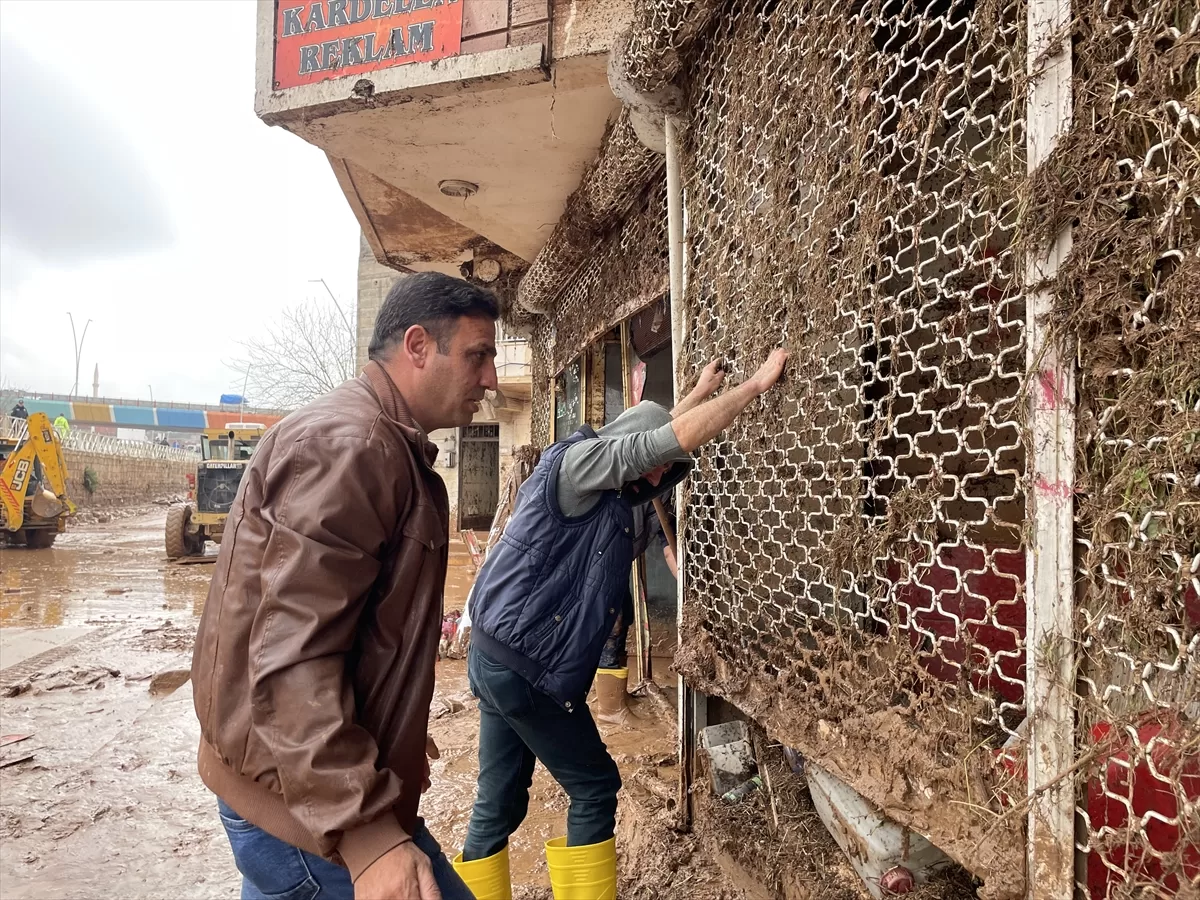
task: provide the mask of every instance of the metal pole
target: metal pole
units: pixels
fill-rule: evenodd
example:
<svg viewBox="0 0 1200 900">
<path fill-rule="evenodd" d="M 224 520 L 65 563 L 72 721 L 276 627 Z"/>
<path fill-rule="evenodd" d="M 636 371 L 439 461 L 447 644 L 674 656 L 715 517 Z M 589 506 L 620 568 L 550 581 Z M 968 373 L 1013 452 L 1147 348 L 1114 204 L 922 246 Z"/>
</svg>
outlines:
<svg viewBox="0 0 1200 900">
<path fill-rule="evenodd" d="M 673 359 L 673 379 L 675 404 L 681 400 L 681 387 L 679 375 L 679 354 L 682 348 L 683 333 L 683 298 L 682 294 L 684 265 L 683 254 L 683 204 L 679 155 L 678 136 L 673 119 L 669 115 L 666 119 L 666 162 L 668 218 L 669 265 Z"/>
<path fill-rule="evenodd" d="M 246 390 L 248 385 L 248 378 L 251 367 L 248 363 L 244 380 L 243 389 L 241 393 L 241 402 L 239 415 L 239 419 L 244 423 L 245 418 L 244 413 Z"/>
<path fill-rule="evenodd" d="M 1074 763 L 1076 732 L 1073 704 L 1075 663 L 1073 569 L 1074 520 L 1075 378 L 1073 359 L 1049 340 L 1048 321 L 1056 300 L 1052 280 L 1073 245 L 1069 224 L 1048 247 L 1032 252 L 1026 260 L 1027 283 L 1032 288 L 1027 297 L 1027 375 L 1030 416 L 1030 479 L 1034 529 L 1027 550 L 1027 619 L 1026 650 L 1028 722 L 1027 757 L 1029 804 L 1027 835 L 1027 896 L 1033 900 L 1072 897 L 1075 889 L 1075 836 L 1076 778 L 1060 776 Z M 1027 71 L 1031 78 L 1027 102 L 1027 166 L 1030 173 L 1046 162 L 1057 139 L 1070 128 L 1072 112 L 1071 0 L 1030 0 L 1027 17 Z"/>
<path fill-rule="evenodd" d="M 310 283 L 320 282 L 325 288 L 342 318 L 346 326 L 351 337 L 357 339 L 356 333 L 350 324 L 336 297 L 323 278 L 310 279 Z"/>
<path fill-rule="evenodd" d="M 90 318 L 85 325 L 82 337 L 77 338 L 72 312 L 68 312 L 68 316 L 70 321 L 72 330 L 73 346 L 75 353 L 75 376 L 73 385 L 70 394 L 72 397 L 76 395 L 78 389 L 79 379 L 79 371 L 83 341 L 86 339 L 87 328 L 92 320 Z"/>
</svg>

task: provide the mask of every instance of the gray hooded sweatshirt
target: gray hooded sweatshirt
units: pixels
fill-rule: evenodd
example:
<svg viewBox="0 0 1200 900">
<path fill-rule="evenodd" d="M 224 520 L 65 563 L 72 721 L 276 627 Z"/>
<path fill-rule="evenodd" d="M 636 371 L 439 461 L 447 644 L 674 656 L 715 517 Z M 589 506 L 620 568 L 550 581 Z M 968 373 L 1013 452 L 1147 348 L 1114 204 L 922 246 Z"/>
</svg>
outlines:
<svg viewBox="0 0 1200 900">
<path fill-rule="evenodd" d="M 558 503 L 565 516 L 585 515 L 596 503 L 601 493 L 608 490 L 628 491 L 628 499 L 635 504 L 643 504 L 665 494 L 686 477 L 694 463 L 691 457 L 681 449 L 672 427 L 670 413 L 662 406 L 651 401 L 644 401 L 622 413 L 617 419 L 600 430 L 596 439 L 580 441 L 566 450 L 561 463 L 556 487 Z M 660 465 L 674 464 L 656 486 L 651 486 L 640 477 Z"/>
</svg>

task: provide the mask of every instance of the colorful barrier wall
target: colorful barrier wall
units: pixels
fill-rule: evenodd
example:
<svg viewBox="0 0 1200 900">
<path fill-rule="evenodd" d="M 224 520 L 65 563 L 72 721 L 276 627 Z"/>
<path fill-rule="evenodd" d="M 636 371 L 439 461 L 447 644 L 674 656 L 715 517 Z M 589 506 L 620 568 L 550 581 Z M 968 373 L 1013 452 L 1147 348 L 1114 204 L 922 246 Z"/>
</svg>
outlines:
<svg viewBox="0 0 1200 900">
<path fill-rule="evenodd" d="M 26 406 L 29 412 L 44 412 L 53 420 L 62 414 L 71 424 L 114 425 L 119 427 L 198 431 L 208 428 L 220 428 L 244 419 L 241 413 L 235 412 L 165 408 L 27 399 Z M 244 421 L 258 423 L 268 427 L 279 421 L 283 416 L 246 412 Z"/>
</svg>

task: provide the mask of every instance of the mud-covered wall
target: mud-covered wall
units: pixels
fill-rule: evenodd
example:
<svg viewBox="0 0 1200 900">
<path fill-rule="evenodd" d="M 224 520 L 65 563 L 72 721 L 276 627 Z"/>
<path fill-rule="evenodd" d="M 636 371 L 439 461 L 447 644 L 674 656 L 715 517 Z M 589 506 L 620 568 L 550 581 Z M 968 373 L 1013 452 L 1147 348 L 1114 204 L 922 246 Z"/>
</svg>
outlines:
<svg viewBox="0 0 1200 900">
<path fill-rule="evenodd" d="M 1044 107 L 1030 108 L 1026 47 L 1027 4 L 1019 0 L 938 3 L 872 0 L 840 9 L 797 0 L 684 4 L 653 0 L 635 10 L 629 77 L 648 91 L 673 80 L 687 95 L 681 122 L 687 227 L 684 380 L 714 355 L 724 358 L 731 383 L 751 375 L 774 345 L 792 352 L 784 380 L 701 454 L 685 493 L 685 611 L 677 667 L 691 684 L 730 703 L 954 857 L 983 882 L 980 897 L 1018 897 L 1025 891 L 1025 746 L 1026 655 L 1068 652 L 1078 664 L 1076 746 L 1064 748 L 1079 799 L 1080 885 L 1091 897 L 1115 897 L 1137 885 L 1170 897 L 1196 884 L 1200 749 L 1200 473 L 1200 153 L 1200 17 L 1178 0 L 1076 3 L 1061 42 L 1073 56 L 1073 118 L 1051 159 L 1030 176 L 1024 149 L 1030 129 L 1055 130 Z M 1026 565 L 1033 548 L 1032 491 L 1073 504 L 1078 593 L 1073 639 L 1063 646 L 1026 647 Z M 595 276 L 623 229 L 609 229 L 534 335 L 535 441 L 549 418 L 549 379 L 593 337 L 619 320 L 624 293 Z M 1074 416 L 1075 484 L 1031 483 L 1029 403 L 1066 403 Z M 1027 296 L 1036 286 L 1054 291 L 1049 331 L 1078 376 L 1074 396 L 1029 374 Z M 1066 227 L 1075 242 L 1052 285 L 1035 285 L 1031 262 Z"/>
<path fill-rule="evenodd" d="M 886 0 L 826 8 L 802 0 L 682 5 L 660 0 L 636 11 L 626 76 L 648 91 L 673 81 L 686 95 L 683 118 L 687 257 L 684 375 L 715 354 L 724 358 L 733 381 L 749 376 L 774 345 L 792 351 L 785 380 L 701 455 L 686 495 L 686 604 L 679 668 L 692 684 L 725 699 L 951 854 L 985 882 L 980 896 L 1013 898 L 1024 892 L 1025 811 L 1010 799 L 1024 794 L 1026 654 L 1072 652 L 1079 664 L 1079 730 L 1072 756 L 1086 846 L 1078 881 L 1094 898 L 1111 896 L 1134 883 L 1171 895 L 1198 877 L 1195 844 L 1200 732 L 1196 706 L 1200 617 L 1200 476 L 1200 309 L 1199 119 L 1200 23 L 1193 6 L 1172 0 L 1075 3 L 1060 44 L 1071 49 L 1074 116 L 1053 157 L 1029 177 L 1025 155 L 1027 132 L 1054 130 L 1047 108 L 1028 106 L 1029 84 L 1045 61 L 1026 59 L 1027 4 L 1015 0 L 937 3 Z M 1079 594 L 1074 639 L 1067 647 L 1026 647 L 1026 585 L 1032 529 L 1025 496 L 1035 490 L 1075 505 Z M 1027 376 L 1029 263 L 1063 227 L 1073 229 L 1074 247 L 1059 272 L 1049 330 L 1080 376 L 1075 397 Z M 1076 485 L 1028 484 L 1030 396 L 1070 405 L 1076 413 Z M 1155 803 L 1129 802 L 1130 782 L 1112 783 L 1110 756 L 1136 772 Z M 1017 745 L 1003 766 L 994 757 L 1006 741 Z"/>
<path fill-rule="evenodd" d="M 68 474 L 68 496 L 79 508 L 125 506 L 151 502 L 161 498 L 185 495 L 188 489 L 187 475 L 196 473 L 196 461 L 187 461 L 114 456 L 92 452 L 68 449 L 64 451 Z M 88 469 L 94 471 L 98 483 L 92 493 L 85 488 L 85 474 Z"/>
</svg>

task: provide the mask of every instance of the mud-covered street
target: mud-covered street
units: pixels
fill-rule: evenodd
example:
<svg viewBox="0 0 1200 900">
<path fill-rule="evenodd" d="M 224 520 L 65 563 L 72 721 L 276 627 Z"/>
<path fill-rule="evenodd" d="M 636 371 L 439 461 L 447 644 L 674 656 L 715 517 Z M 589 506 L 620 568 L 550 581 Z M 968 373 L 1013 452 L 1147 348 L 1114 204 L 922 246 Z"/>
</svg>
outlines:
<svg viewBox="0 0 1200 900">
<path fill-rule="evenodd" d="M 0 735 L 0 880 L 5 898 L 235 898 L 241 885 L 211 797 L 195 773 L 195 752 L 199 736 L 187 674 L 196 623 L 204 605 L 211 564 L 168 564 L 162 546 L 163 507 L 151 507 L 102 524 L 75 526 L 49 550 L 0 550 Z M 463 841 L 475 787 L 477 722 L 462 659 L 440 661 L 431 730 L 441 750 L 422 809 L 430 829 L 451 855 Z M 663 845 L 656 832 L 645 838 L 654 811 L 663 809 L 676 783 L 673 726 L 659 702 L 635 700 L 636 726 L 606 730 L 606 740 L 624 775 L 622 829 L 642 828 L 642 844 Z M 539 898 L 551 895 L 541 844 L 564 831 L 567 797 L 540 767 L 535 777 L 529 817 L 512 842 L 513 881 L 518 897 Z M 473 576 L 465 546 L 455 541 L 445 606 L 460 609 Z M 687 874 L 690 898 L 703 885 L 716 886 L 716 874 L 703 866 Z M 629 860 L 626 881 L 665 884 L 663 873 L 648 873 Z M 636 796 L 650 805 L 629 807 Z"/>
</svg>

